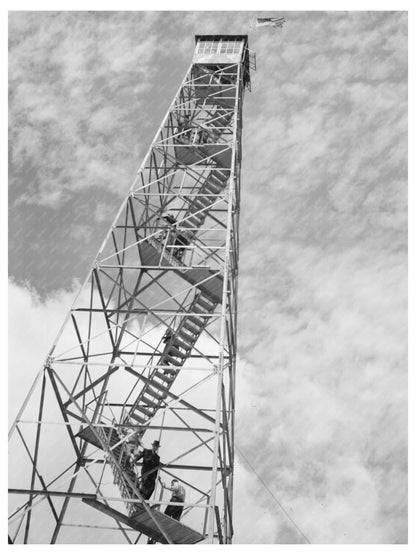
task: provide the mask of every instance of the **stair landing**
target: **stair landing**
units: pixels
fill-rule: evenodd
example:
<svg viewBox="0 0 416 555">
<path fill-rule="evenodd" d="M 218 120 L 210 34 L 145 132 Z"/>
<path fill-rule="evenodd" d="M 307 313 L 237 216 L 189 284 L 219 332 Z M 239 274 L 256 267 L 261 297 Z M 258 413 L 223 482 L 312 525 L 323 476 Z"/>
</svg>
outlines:
<svg viewBox="0 0 416 555">
<path fill-rule="evenodd" d="M 105 514 L 160 543 L 167 544 L 168 542 L 148 513 L 142 506 L 138 505 L 134 514 L 130 517 L 94 499 L 88 498 L 83 498 L 82 501 Z M 157 523 L 161 526 L 168 536 L 173 544 L 194 544 L 201 541 L 205 538 L 198 532 L 157 510 L 149 508 Z"/>
<path fill-rule="evenodd" d="M 80 437 L 93 445 L 98 448 L 102 449 L 102 445 L 98 438 L 96 436 L 91 428 L 92 427 L 86 427 L 81 430 L 78 434 L 75 434 L 79 437 Z M 103 431 L 105 432 L 107 437 L 109 436 L 112 429 L 111 427 L 103 427 Z M 115 444 L 116 442 L 114 441 L 111 446 Z"/>
<path fill-rule="evenodd" d="M 162 246 L 152 238 L 149 238 L 139 245 L 142 262 L 143 266 L 152 266 L 156 267 L 163 264 L 163 266 L 172 267 L 174 271 L 190 283 L 202 291 L 214 303 L 218 304 L 222 303 L 223 276 L 216 271 L 208 268 L 186 268 L 174 257 L 166 252 L 162 258 L 161 254 Z"/>
</svg>

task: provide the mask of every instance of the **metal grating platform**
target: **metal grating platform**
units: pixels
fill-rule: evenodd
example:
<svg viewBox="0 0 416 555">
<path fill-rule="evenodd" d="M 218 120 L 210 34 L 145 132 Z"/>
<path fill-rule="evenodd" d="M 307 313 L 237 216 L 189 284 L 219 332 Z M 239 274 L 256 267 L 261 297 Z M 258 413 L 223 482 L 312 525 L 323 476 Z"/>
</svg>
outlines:
<svg viewBox="0 0 416 555">
<path fill-rule="evenodd" d="M 95 446 L 101 449 L 102 449 L 102 445 L 92 430 L 91 427 L 87 427 L 83 429 L 75 436 L 77 436 L 81 438 Z M 110 431 L 113 429 L 109 427 L 103 427 L 103 430 L 108 438 L 109 434 L 110 436 Z M 111 441 L 111 446 L 115 444 L 114 440 L 112 443 Z"/>
<path fill-rule="evenodd" d="M 140 255 L 144 266 L 158 267 L 161 263 L 167 267 L 171 267 L 181 276 L 190 283 L 198 288 L 214 302 L 218 304 L 222 302 L 223 276 L 211 269 L 207 268 L 185 268 L 171 256 L 165 255 L 162 257 L 160 252 L 153 245 L 158 242 L 150 240 L 140 243 Z"/>
<path fill-rule="evenodd" d="M 130 517 L 94 499 L 82 498 L 83 502 L 137 531 L 142 533 L 160 543 L 168 544 L 167 541 L 145 509 L 139 505 L 134 515 Z M 156 521 L 157 521 L 169 537 L 171 542 L 175 544 L 194 544 L 203 540 L 204 536 L 187 526 L 156 510 L 149 508 Z"/>
</svg>

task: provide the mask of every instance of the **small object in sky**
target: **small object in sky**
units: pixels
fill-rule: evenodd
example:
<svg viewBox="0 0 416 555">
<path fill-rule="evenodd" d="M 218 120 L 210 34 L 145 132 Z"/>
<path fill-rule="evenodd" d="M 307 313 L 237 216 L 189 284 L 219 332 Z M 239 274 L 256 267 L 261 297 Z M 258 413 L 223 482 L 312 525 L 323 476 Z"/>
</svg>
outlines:
<svg viewBox="0 0 416 555">
<path fill-rule="evenodd" d="M 256 21 L 256 27 L 262 27 L 266 26 L 275 27 L 279 27 L 281 28 L 286 21 L 284 17 L 279 17 L 281 18 L 257 18 Z"/>
</svg>

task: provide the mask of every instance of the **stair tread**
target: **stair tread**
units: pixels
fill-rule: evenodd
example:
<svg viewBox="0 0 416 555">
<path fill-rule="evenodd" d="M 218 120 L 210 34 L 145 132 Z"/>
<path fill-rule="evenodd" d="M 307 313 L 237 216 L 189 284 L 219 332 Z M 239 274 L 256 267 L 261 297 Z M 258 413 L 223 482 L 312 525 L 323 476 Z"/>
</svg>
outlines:
<svg viewBox="0 0 416 555">
<path fill-rule="evenodd" d="M 196 332 L 197 334 L 201 327 L 196 325 L 187 319 L 183 324 L 182 330 L 183 329 L 187 330 L 191 333 L 189 334 L 195 335 Z"/>
<path fill-rule="evenodd" d="M 190 316 L 187 316 L 187 319 L 191 321 L 191 322 L 196 324 L 200 327 L 202 327 L 204 323 L 204 320 L 200 317 L 198 317 L 194 315 Z"/>
<path fill-rule="evenodd" d="M 212 309 L 215 308 L 215 303 L 213 303 L 210 301 L 200 298 L 198 298 L 194 306 L 198 306 L 198 305 L 205 308 L 208 311 L 214 310 Z"/>
<path fill-rule="evenodd" d="M 178 345 L 178 343 L 180 347 L 183 348 L 188 351 L 188 350 L 192 349 L 192 343 L 190 342 L 186 342 L 186 341 L 181 339 L 178 337 L 176 337 L 174 341 L 174 345 Z"/>
<path fill-rule="evenodd" d="M 146 404 L 156 408 L 160 405 L 157 403 L 149 397 L 143 394 L 141 400 Z M 145 389 L 145 393 L 149 393 L 146 391 Z"/>
<path fill-rule="evenodd" d="M 141 405 L 138 405 L 135 410 L 137 411 L 138 410 L 142 412 L 148 416 L 153 416 L 154 412 Z"/>
<path fill-rule="evenodd" d="M 168 354 L 172 356 L 178 356 L 176 357 L 186 358 L 186 354 L 182 352 L 176 347 L 175 348 L 174 344 L 171 344 L 168 350 Z"/>
<path fill-rule="evenodd" d="M 154 397 L 159 399 L 162 400 L 166 398 L 166 394 L 164 393 L 160 393 L 158 389 L 158 391 L 155 390 L 157 389 L 149 386 L 147 387 L 146 388 L 146 392 L 148 392 L 148 394 L 153 396 Z"/>
<path fill-rule="evenodd" d="M 140 415 L 136 415 L 134 412 L 130 412 L 129 415 L 131 417 L 135 420 L 139 422 L 140 424 L 145 423 L 146 420 Z"/>
<path fill-rule="evenodd" d="M 166 360 L 173 364 L 177 366 L 181 366 L 183 364 L 182 361 L 178 361 L 173 358 L 173 357 L 168 354 L 164 354 L 166 355 L 163 355 L 163 360 Z M 163 361 L 162 364 L 163 366 Z M 168 370 L 167 368 L 166 370 Z"/>
<path fill-rule="evenodd" d="M 169 382 L 169 383 L 173 381 L 173 378 L 168 377 L 166 374 L 161 374 L 158 372 L 156 372 L 154 376 L 164 381 Z M 153 382 L 156 383 L 157 385 L 157 382 Z"/>
<path fill-rule="evenodd" d="M 149 381 L 151 382 L 149 382 L 152 387 L 155 387 L 160 385 L 158 384 L 152 380 Z M 161 390 L 167 393 L 169 389 L 161 387 Z"/>
</svg>

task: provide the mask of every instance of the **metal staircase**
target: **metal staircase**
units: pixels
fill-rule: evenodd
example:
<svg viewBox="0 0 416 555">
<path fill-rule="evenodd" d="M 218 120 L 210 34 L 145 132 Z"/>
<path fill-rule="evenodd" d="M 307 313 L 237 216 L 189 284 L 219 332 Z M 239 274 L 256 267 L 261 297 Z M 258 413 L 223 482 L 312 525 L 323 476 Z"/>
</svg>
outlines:
<svg viewBox="0 0 416 555">
<path fill-rule="evenodd" d="M 200 292 L 194 299 L 188 309 L 188 314 L 182 318 L 176 330 L 170 330 L 164 350 L 156 366 L 152 370 L 145 384 L 128 415 L 136 424 L 145 425 L 148 420 L 154 416 L 160 407 L 164 406 L 167 393 L 172 385 L 189 355 L 194 347 L 216 306 L 207 296 Z"/>
<path fill-rule="evenodd" d="M 82 498 L 82 501 L 109 516 L 135 530 L 146 535 L 150 538 L 161 543 L 168 543 L 166 533 L 170 539 L 170 543 L 193 544 L 203 540 L 204 536 L 189 527 L 162 513 L 157 508 L 129 501 L 127 500 L 136 498 L 132 486 L 128 482 L 128 478 L 134 485 L 136 481 L 136 474 L 130 467 L 128 463 L 128 453 L 125 442 L 118 445 L 122 438 L 116 429 L 112 427 L 95 427 L 93 432 L 90 428 L 86 428 L 79 434 L 82 438 L 99 447 L 106 446 L 107 460 L 112 470 L 114 477 L 114 482 L 118 487 L 122 496 L 126 501 L 127 515 L 91 497 Z"/>
<path fill-rule="evenodd" d="M 126 499 L 125 504 L 129 514 L 133 514 L 136 504 L 126 501 L 136 497 L 129 480 L 134 484 L 136 483 L 136 474 L 129 464 L 129 451 L 125 442 L 121 442 L 123 437 L 115 427 L 105 426 L 94 426 L 94 431 L 89 427 L 82 430 L 78 435 L 90 443 L 100 448 L 104 448 L 107 455 L 106 460 L 112 470 L 114 478 L 113 483 L 117 485 L 122 497 Z"/>
<path fill-rule="evenodd" d="M 183 217 L 177 224 L 184 232 L 185 237 L 189 243 L 193 241 L 199 228 L 203 225 L 206 218 L 211 208 L 225 188 L 227 177 L 219 170 L 214 169 L 210 173 L 204 183 L 198 191 L 197 196 L 185 198 L 188 203 L 188 208 Z"/>
<path fill-rule="evenodd" d="M 122 420 L 123 426 L 129 430 L 133 425 L 142 436 L 148 423 L 166 403 L 169 391 L 222 298 L 223 277 L 210 270 L 185 269 L 192 261 L 192 249 L 198 246 L 198 231 L 202 228 L 211 209 L 225 189 L 230 171 L 219 169 L 228 165 L 231 152 L 225 155 L 221 150 L 227 149 L 227 143 L 220 143 L 225 128 L 229 131 L 233 116 L 228 99 L 218 101 L 225 83 L 229 85 L 228 76 L 214 74 L 206 68 L 201 67 L 204 77 L 204 87 L 198 89 L 197 94 L 210 116 L 206 125 L 201 126 L 196 122 L 189 122 L 188 129 L 174 139 L 176 145 L 181 145 L 176 150 L 176 156 L 179 162 L 190 164 L 209 157 L 212 168 L 197 189 L 183 198 L 187 206 L 181 213 L 181 217 L 171 227 L 168 233 L 147 237 L 139 246 L 142 262 L 145 266 L 162 265 L 172 266 L 183 278 L 198 287 L 194 298 L 186 309 L 187 313 L 180 320 L 178 325 L 167 330 L 164 338 L 165 346 L 156 364 L 150 359 L 148 373 L 142 388 L 130 409 Z M 93 428 L 106 448 L 107 461 L 113 471 L 114 481 L 124 499 L 128 514 L 131 519 L 138 509 L 137 503 L 131 502 L 136 496 L 129 481 L 136 485 L 137 476 L 129 463 L 130 449 L 117 427 L 102 427 Z M 91 429 L 87 428 L 80 434 L 83 438 L 100 447 Z M 204 98 L 206 86 L 211 91 L 215 89 L 215 98 Z M 159 220 L 164 217 L 160 213 Z"/>
<path fill-rule="evenodd" d="M 168 330 L 165 346 L 156 366 L 152 368 L 151 372 L 124 422 L 126 427 L 133 423 L 144 427 L 137 430 L 144 432 L 146 424 L 157 412 L 164 405 L 169 390 L 179 373 L 181 368 L 194 347 L 216 306 L 216 304 L 201 292 L 196 295 L 188 309 L 188 313 L 181 320 L 177 328 Z M 111 452 L 113 456 L 108 456 L 107 460 L 112 470 L 114 477 L 114 482 L 118 487 L 122 497 L 127 500 L 136 497 L 127 477 L 134 483 L 136 482 L 136 475 L 129 463 L 130 452 L 127 443 L 122 441 L 123 437 L 115 427 L 93 427 L 101 442 L 105 445 L 107 453 Z M 102 446 L 93 436 L 93 432 L 89 428 L 82 431 L 81 437 L 101 448 Z M 137 504 L 125 501 L 129 516 L 133 514 Z"/>
</svg>

